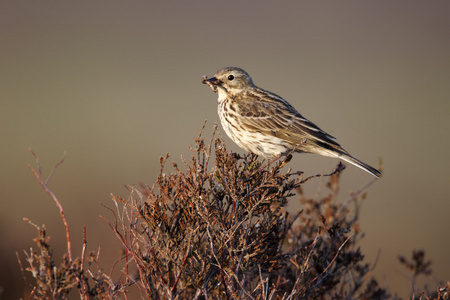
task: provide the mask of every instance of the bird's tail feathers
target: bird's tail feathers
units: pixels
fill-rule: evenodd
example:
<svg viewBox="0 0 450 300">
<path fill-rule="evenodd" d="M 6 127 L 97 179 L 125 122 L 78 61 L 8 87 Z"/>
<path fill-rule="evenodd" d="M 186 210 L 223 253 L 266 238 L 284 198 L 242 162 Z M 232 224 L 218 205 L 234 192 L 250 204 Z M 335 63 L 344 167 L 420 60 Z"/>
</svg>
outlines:
<svg viewBox="0 0 450 300">
<path fill-rule="evenodd" d="M 351 164 L 362 169 L 378 178 L 383 174 L 378 170 L 371 166 L 355 158 L 350 155 L 344 153 L 340 154 L 338 154 L 336 153 L 338 158 L 339 158 Z"/>
<path fill-rule="evenodd" d="M 367 172 L 378 178 L 383 174 L 378 170 L 367 164 L 355 158 L 342 149 L 338 149 L 330 147 L 328 147 L 332 149 L 328 149 L 324 147 L 322 147 L 318 152 L 316 148 L 314 153 L 320 154 L 326 156 L 339 158 L 357 167 L 358 167 Z"/>
</svg>

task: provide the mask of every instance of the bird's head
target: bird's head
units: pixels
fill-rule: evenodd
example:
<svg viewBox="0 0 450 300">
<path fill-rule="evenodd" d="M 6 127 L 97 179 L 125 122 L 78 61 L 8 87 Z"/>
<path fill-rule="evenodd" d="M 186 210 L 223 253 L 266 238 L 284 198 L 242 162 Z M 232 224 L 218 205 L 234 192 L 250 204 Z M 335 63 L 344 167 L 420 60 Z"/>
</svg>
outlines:
<svg viewBox="0 0 450 300">
<path fill-rule="evenodd" d="M 235 67 L 227 67 L 223 68 L 216 72 L 215 76 L 209 79 L 203 78 L 202 82 L 211 86 L 215 88 L 219 93 L 219 98 L 221 95 L 221 93 L 231 96 L 237 95 L 246 89 L 254 86 L 252 79 L 248 73 L 242 69 Z"/>
</svg>

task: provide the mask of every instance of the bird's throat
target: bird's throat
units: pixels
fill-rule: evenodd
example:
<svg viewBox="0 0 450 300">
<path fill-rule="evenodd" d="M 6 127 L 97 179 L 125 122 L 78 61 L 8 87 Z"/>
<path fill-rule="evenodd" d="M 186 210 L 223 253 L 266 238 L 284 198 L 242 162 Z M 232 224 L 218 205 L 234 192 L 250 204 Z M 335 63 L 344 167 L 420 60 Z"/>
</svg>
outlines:
<svg viewBox="0 0 450 300">
<path fill-rule="evenodd" d="M 218 102 L 220 103 L 227 99 L 228 95 L 227 91 L 223 88 L 219 86 L 218 86 L 217 90 L 218 94 Z"/>
</svg>

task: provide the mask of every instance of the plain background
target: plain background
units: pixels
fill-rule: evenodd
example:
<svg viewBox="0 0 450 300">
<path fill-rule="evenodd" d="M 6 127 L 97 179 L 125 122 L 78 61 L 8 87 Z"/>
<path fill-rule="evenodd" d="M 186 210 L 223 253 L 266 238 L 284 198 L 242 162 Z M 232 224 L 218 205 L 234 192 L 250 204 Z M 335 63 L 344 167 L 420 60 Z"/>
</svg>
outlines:
<svg viewBox="0 0 450 300">
<path fill-rule="evenodd" d="M 375 274 L 381 283 L 405 298 L 411 290 L 410 274 L 396 261 L 398 253 L 410 257 L 413 249 L 424 248 L 428 259 L 433 261 L 431 278 L 419 278 L 419 284 L 428 283 L 433 289 L 438 280 L 450 280 L 449 198 L 450 192 L 449 134 L 450 126 L 450 1 L 257 1 L 104 1 L 0 1 L 0 135 L 1 139 L 0 282 L 6 298 L 22 296 L 23 286 L 15 253 L 34 246 L 35 229 L 21 220 L 26 216 L 39 225 L 46 225 L 58 258 L 65 244 L 64 231 L 56 207 L 38 185 L 27 164 L 35 165 L 28 146 L 39 155 L 45 175 L 67 151 L 67 160 L 56 172 L 50 187 L 63 203 L 71 229 L 74 256 L 80 256 L 83 224 L 87 227 L 89 250 L 95 250 L 102 244 L 102 264 L 108 267 L 119 255 L 119 245 L 100 215 L 111 217 L 101 203 L 111 206 L 110 194 L 129 196 L 123 184 L 154 183 L 159 169 L 159 157 L 168 152 L 172 154 L 171 160 L 182 166 L 180 155 L 190 157 L 188 146 L 198 134 L 204 119 L 208 120 L 207 137 L 214 122 L 218 122 L 216 95 L 200 81 L 202 75 L 212 76 L 220 67 L 237 66 L 248 71 L 256 84 L 284 97 L 306 117 L 334 136 L 350 153 L 375 167 L 381 156 L 385 174 L 370 189 L 361 213 L 361 226 L 366 235 L 360 245 L 368 263 L 373 263 L 379 253 Z M 288 165 L 309 175 L 332 171 L 337 160 L 310 155 L 296 155 Z M 342 178 L 340 198 L 344 201 L 351 192 L 369 180 L 372 176 L 349 165 Z M 323 181 L 319 179 L 304 187 L 310 195 L 319 194 Z M 242 153 L 228 138 L 224 137 L 229 149 Z"/>
</svg>

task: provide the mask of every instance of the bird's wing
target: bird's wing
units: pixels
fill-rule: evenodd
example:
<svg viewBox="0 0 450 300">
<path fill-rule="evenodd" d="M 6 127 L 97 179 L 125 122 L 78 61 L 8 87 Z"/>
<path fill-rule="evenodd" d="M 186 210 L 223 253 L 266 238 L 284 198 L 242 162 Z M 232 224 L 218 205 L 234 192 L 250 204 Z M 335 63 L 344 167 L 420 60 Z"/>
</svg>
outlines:
<svg viewBox="0 0 450 300">
<path fill-rule="evenodd" d="M 293 107 L 287 101 L 276 95 L 265 91 L 262 94 L 255 92 L 248 94 L 239 101 L 235 102 L 242 119 L 242 126 L 251 131 L 258 131 L 286 140 L 294 146 L 299 144 L 306 139 L 321 142 L 337 148 L 342 149 L 334 137 L 328 134 L 313 123 L 305 118 Z"/>
</svg>

